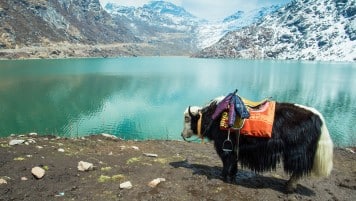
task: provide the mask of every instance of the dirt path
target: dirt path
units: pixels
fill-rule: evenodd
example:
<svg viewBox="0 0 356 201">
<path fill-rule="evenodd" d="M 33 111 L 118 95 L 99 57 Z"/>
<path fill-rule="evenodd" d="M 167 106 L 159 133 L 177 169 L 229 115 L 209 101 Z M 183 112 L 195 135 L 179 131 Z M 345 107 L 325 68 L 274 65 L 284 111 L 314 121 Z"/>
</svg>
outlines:
<svg viewBox="0 0 356 201">
<path fill-rule="evenodd" d="M 0 138 L 0 200 L 97 200 L 220 200 L 343 200 L 347 201 L 356 200 L 356 154 L 350 150 L 335 148 L 334 167 L 331 177 L 322 179 L 302 179 L 295 194 L 283 194 L 283 186 L 288 176 L 283 173 L 280 166 L 276 172 L 269 172 L 262 175 L 258 175 L 248 170 L 239 170 L 237 177 L 237 184 L 224 183 L 219 176 L 221 169 L 221 163 L 211 143 L 203 144 L 178 141 L 126 141 L 99 136 L 94 136 L 77 139 L 68 139 L 51 137 L 23 136 L 24 137 L 15 136 L 7 138 Z M 77 169 L 79 160 L 94 164 L 94 170 L 82 172 Z M 37 179 L 32 175 L 31 169 L 36 166 L 42 167 L 46 172 L 43 178 Z M 147 183 L 158 178 L 165 178 L 156 187 L 150 187 Z M 26 141 L 18 145 L 9 145 L 10 139 L 22 139 Z M 129 189 L 121 189 L 120 184 L 129 180 L 133 186 Z"/>
</svg>

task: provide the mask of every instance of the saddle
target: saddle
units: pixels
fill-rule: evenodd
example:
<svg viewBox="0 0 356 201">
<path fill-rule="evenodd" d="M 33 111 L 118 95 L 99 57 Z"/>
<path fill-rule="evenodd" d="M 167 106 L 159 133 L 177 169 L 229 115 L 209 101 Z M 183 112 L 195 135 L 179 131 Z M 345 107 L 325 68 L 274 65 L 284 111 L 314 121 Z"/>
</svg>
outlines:
<svg viewBox="0 0 356 201">
<path fill-rule="evenodd" d="M 218 104 L 216 109 L 212 116 L 212 120 L 216 119 L 221 113 L 220 128 L 222 130 L 228 130 L 228 135 L 226 140 L 224 140 L 222 147 L 223 151 L 230 152 L 234 150 L 234 146 L 230 138 L 230 131 L 239 131 L 240 134 L 256 137 L 264 137 L 271 138 L 274 117 L 275 107 L 275 102 L 268 99 L 270 98 L 266 98 L 260 101 L 255 102 L 241 97 L 236 94 L 237 90 L 234 92 L 229 94 Z"/>
<path fill-rule="evenodd" d="M 227 111 L 224 111 L 221 116 L 220 129 L 225 130 L 230 130 L 228 129 L 236 130 L 240 130 L 240 134 L 256 137 L 265 137 L 270 138 L 272 134 L 272 130 L 275 110 L 275 101 L 270 101 L 270 98 L 266 98 L 262 100 L 258 101 L 252 101 L 245 98 L 240 97 L 247 108 L 250 115 L 247 119 L 240 118 L 236 118 L 234 125 L 231 127 L 229 127 L 228 122 L 229 117 Z"/>
<path fill-rule="evenodd" d="M 268 101 L 270 100 L 270 98 L 266 98 L 262 100 L 258 101 L 252 101 L 243 97 L 240 97 L 245 105 L 246 107 L 251 108 L 258 108 L 260 107 Z"/>
</svg>

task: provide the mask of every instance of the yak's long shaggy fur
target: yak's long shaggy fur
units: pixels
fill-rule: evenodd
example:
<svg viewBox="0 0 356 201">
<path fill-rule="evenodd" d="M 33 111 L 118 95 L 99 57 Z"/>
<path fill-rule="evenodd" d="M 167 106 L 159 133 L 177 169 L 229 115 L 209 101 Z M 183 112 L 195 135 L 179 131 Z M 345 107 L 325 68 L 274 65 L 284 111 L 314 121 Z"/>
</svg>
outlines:
<svg viewBox="0 0 356 201">
<path fill-rule="evenodd" d="M 238 160 L 242 166 L 257 172 L 275 170 L 278 163 L 283 162 L 284 170 L 296 179 L 308 175 L 313 172 L 318 176 L 327 176 L 331 173 L 332 166 L 333 144 L 331 140 L 322 115 L 314 109 L 290 103 L 280 103 L 276 102 L 275 117 L 273 125 L 272 138 L 251 137 L 240 135 L 239 141 Z M 211 117 L 217 106 L 218 100 L 214 100 L 209 104 L 200 110 L 202 114 L 202 131 L 205 136 L 214 142 L 215 148 L 223 163 L 223 170 L 222 175 L 224 178 L 229 177 L 234 177 L 237 171 L 237 152 L 226 152 L 222 149 L 224 140 L 227 139 L 227 131 L 220 130 L 219 125 L 220 117 L 212 122 Z M 197 133 L 197 118 L 193 115 L 190 122 L 192 133 Z M 234 147 L 237 148 L 237 134 L 233 133 L 231 137 Z M 198 115 L 196 111 L 190 113 Z"/>
</svg>

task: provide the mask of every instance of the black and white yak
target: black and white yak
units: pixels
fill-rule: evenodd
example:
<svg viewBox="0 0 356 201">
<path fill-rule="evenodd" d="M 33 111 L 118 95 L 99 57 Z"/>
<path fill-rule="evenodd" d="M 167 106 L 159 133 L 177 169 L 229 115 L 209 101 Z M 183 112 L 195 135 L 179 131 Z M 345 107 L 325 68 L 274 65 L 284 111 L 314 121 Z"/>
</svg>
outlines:
<svg viewBox="0 0 356 201">
<path fill-rule="evenodd" d="M 296 104 L 276 102 L 274 119 L 271 138 L 251 137 L 245 135 L 241 135 L 237 138 L 238 133 L 231 133 L 231 139 L 237 139 L 232 141 L 235 151 L 229 151 L 223 150 L 223 144 L 228 136 L 228 131 L 219 129 L 220 117 L 215 120 L 211 118 L 218 104 L 224 97 L 220 97 L 213 100 L 207 105 L 203 107 L 192 106 L 187 108 L 184 113 L 184 128 L 181 135 L 185 140 L 193 135 L 204 134 L 204 136 L 199 136 L 213 141 L 217 153 L 221 159 L 223 164 L 223 169 L 221 175 L 224 181 L 229 182 L 236 182 L 237 164 L 239 161 L 242 167 L 246 167 L 256 172 L 261 172 L 275 170 L 278 163 L 283 162 L 284 171 L 291 175 L 285 186 L 287 193 L 296 191 L 298 181 L 301 177 L 313 175 L 321 177 L 326 177 L 330 175 L 333 164 L 333 143 L 331 139 L 323 117 L 316 109 Z"/>
</svg>

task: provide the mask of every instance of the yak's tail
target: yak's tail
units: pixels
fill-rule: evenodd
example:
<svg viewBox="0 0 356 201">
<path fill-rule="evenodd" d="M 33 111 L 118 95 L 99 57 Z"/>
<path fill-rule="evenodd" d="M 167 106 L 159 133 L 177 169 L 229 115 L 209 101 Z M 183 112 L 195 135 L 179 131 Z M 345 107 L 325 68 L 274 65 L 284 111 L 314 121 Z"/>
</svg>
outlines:
<svg viewBox="0 0 356 201">
<path fill-rule="evenodd" d="M 329 176 L 332 170 L 333 166 L 333 143 L 330 137 L 328 129 L 327 129 L 325 121 L 321 114 L 319 112 L 319 115 L 322 121 L 321 134 L 318 142 L 317 143 L 317 147 L 314 159 L 314 162 L 312 170 L 313 175 L 321 177 L 325 177 Z"/>
</svg>

